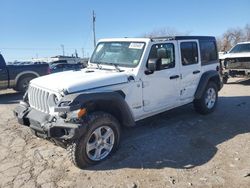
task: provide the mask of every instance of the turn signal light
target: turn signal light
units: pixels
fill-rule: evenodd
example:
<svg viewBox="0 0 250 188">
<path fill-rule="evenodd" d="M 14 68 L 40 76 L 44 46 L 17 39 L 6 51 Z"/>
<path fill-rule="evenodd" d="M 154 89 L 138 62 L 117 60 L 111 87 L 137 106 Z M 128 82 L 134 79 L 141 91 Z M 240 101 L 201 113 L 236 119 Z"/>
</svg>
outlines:
<svg viewBox="0 0 250 188">
<path fill-rule="evenodd" d="M 82 118 L 85 114 L 86 116 L 87 111 L 84 107 L 83 109 L 80 109 L 78 113 L 78 118 Z"/>
</svg>

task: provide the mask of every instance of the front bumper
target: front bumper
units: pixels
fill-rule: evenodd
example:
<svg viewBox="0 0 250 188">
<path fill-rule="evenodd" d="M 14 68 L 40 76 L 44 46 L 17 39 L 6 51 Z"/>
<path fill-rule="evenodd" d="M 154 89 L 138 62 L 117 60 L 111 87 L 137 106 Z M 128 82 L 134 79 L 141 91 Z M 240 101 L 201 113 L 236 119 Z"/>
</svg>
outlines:
<svg viewBox="0 0 250 188">
<path fill-rule="evenodd" d="M 53 140 L 53 141 L 57 142 L 64 143 L 64 144 L 72 141 L 80 137 L 84 133 L 85 129 L 85 127 L 82 122 L 75 123 L 69 120 L 66 121 L 66 120 L 58 116 L 52 116 L 48 114 L 39 111 L 35 109 L 30 107 L 27 103 L 21 102 L 15 109 L 13 114 L 17 117 L 19 124 L 30 127 L 33 130 L 37 133 L 44 138 Z"/>
</svg>

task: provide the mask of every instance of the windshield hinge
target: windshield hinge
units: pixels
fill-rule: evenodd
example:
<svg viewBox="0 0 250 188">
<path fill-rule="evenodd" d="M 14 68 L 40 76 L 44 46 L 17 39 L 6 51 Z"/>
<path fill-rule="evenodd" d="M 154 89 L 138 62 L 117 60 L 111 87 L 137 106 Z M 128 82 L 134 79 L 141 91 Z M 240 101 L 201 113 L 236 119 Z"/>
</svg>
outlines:
<svg viewBox="0 0 250 188">
<path fill-rule="evenodd" d="M 144 88 L 148 86 L 149 84 L 149 82 L 142 82 L 142 88 Z"/>
</svg>

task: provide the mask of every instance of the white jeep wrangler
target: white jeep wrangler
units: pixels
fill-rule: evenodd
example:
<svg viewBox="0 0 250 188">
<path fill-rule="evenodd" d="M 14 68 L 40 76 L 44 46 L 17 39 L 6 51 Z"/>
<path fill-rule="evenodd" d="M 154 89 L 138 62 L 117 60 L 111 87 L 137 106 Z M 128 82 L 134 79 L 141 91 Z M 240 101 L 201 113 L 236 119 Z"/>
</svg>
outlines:
<svg viewBox="0 0 250 188">
<path fill-rule="evenodd" d="M 37 136 L 48 139 L 63 147 L 68 148 L 71 159 L 77 167 L 82 168 L 99 162 L 105 159 L 116 150 L 119 144 L 121 127 L 134 126 L 138 120 L 190 103 L 194 103 L 195 110 L 202 114 L 207 114 L 214 111 L 217 103 L 218 91 L 222 88 L 222 84 L 219 72 L 219 64 L 216 46 L 216 41 L 214 37 L 198 36 L 178 36 L 174 37 L 150 38 L 124 38 L 100 40 L 89 62 L 89 66 L 79 71 L 70 71 L 49 75 L 32 80 L 28 90 L 14 112 L 20 124 L 29 126 Z"/>
</svg>

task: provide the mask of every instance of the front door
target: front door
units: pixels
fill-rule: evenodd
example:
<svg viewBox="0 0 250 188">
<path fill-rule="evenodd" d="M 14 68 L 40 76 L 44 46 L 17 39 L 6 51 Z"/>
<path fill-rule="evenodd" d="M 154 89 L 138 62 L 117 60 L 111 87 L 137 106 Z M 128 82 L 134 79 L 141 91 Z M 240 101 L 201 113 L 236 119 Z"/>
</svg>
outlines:
<svg viewBox="0 0 250 188">
<path fill-rule="evenodd" d="M 186 41 L 178 41 L 179 48 L 181 56 L 180 70 L 181 76 L 181 86 L 180 90 L 181 96 L 180 98 L 183 103 L 192 102 L 194 98 L 194 95 L 198 86 L 201 75 L 201 63 L 200 58 L 198 54 L 200 54 L 199 51 L 198 40 L 190 40 Z"/>
<path fill-rule="evenodd" d="M 146 72 L 145 73 L 142 78 L 143 84 L 143 101 L 144 111 L 151 112 L 158 111 L 164 109 L 170 108 L 174 106 L 178 103 L 179 97 L 179 77 L 180 79 L 179 71 L 179 67 L 176 61 L 177 43 L 175 42 L 167 42 L 169 43 L 154 44 L 151 48 L 150 54 L 148 59 L 157 59 L 156 71 L 151 74 Z"/>
</svg>

